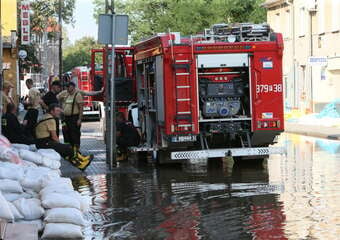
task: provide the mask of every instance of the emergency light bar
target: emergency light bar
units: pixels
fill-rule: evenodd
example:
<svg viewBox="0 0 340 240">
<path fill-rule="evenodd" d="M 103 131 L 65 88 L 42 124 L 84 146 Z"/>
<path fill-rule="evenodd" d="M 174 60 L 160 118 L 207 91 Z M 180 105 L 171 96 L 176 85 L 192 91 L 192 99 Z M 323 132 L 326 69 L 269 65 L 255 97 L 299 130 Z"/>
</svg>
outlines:
<svg viewBox="0 0 340 240">
<path fill-rule="evenodd" d="M 205 29 L 203 38 L 206 40 L 212 40 L 226 42 L 244 42 L 265 41 L 270 41 L 270 36 L 272 32 L 269 25 L 265 23 L 261 24 L 244 23 L 236 24 L 228 24 L 222 23 L 220 24 L 216 24 L 211 27 L 211 29 Z M 198 37 L 202 38 L 202 35 Z"/>
</svg>

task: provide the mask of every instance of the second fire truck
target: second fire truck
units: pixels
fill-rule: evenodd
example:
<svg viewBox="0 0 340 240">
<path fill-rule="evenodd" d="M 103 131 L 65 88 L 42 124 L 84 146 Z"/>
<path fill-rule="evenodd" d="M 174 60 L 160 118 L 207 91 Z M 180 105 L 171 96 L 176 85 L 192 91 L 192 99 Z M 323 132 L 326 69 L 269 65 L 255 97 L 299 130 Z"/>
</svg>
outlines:
<svg viewBox="0 0 340 240">
<path fill-rule="evenodd" d="M 137 44 L 133 47 L 133 78 L 136 83 L 136 107 L 131 111 L 132 120 L 140 130 L 142 137 L 142 145 L 131 149 L 135 151 L 151 151 L 155 159 L 161 163 L 197 158 L 215 158 L 228 156 L 261 158 L 273 154 L 282 153 L 282 149 L 269 146 L 275 142 L 275 138 L 284 130 L 282 67 L 283 42 L 281 33 L 273 33 L 267 24 L 239 24 L 233 25 L 217 24 L 200 35 L 193 37 L 181 37 L 179 33 L 170 33 L 160 34 Z"/>
</svg>

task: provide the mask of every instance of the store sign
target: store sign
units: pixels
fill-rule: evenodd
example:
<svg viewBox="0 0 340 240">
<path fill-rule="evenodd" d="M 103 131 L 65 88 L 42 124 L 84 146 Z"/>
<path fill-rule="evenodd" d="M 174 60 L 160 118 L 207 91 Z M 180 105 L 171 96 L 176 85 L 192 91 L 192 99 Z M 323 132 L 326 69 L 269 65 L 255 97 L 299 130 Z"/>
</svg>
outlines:
<svg viewBox="0 0 340 240">
<path fill-rule="evenodd" d="M 29 1 L 22 1 L 21 4 L 20 8 L 21 12 L 21 44 L 24 45 L 29 45 L 30 43 L 30 5 Z"/>
<path fill-rule="evenodd" d="M 326 57 L 309 57 L 308 60 L 308 64 L 311 66 L 327 66 L 328 62 L 328 58 Z"/>
</svg>

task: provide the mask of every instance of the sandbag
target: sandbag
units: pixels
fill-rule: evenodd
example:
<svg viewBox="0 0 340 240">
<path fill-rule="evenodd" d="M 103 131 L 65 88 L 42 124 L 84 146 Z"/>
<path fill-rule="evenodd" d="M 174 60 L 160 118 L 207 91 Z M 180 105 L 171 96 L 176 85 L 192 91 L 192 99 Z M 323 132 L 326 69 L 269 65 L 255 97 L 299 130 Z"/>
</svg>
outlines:
<svg viewBox="0 0 340 240">
<path fill-rule="evenodd" d="M 12 149 L 8 147 L 4 147 L 0 145 L 0 160 L 8 162 L 11 162 L 17 164 L 22 164 L 22 160 L 18 154 L 17 152 L 16 152 Z"/>
<path fill-rule="evenodd" d="M 29 150 L 34 152 L 37 151 L 37 148 L 35 144 L 31 144 L 30 146 L 29 144 Z"/>
<path fill-rule="evenodd" d="M 41 154 L 43 156 L 56 161 L 60 161 L 61 159 L 61 155 L 53 149 L 39 149 L 37 152 Z"/>
<path fill-rule="evenodd" d="M 43 230 L 44 226 L 44 224 L 42 220 L 41 219 L 38 219 L 34 220 L 19 220 L 18 223 L 26 224 L 30 224 L 38 226 L 37 227 L 39 232 L 41 232 Z"/>
<path fill-rule="evenodd" d="M 25 144 L 12 144 L 12 147 L 19 150 L 21 149 L 30 150 L 30 146 Z"/>
<path fill-rule="evenodd" d="M 60 184 L 58 185 L 54 185 L 48 186 L 42 189 L 39 193 L 41 197 L 48 195 L 52 193 L 65 193 L 74 192 L 73 186 L 71 186 L 68 184 Z"/>
<path fill-rule="evenodd" d="M 45 227 L 42 237 L 42 239 L 55 238 L 60 239 L 65 238 L 69 239 L 76 238 L 82 238 L 83 236 L 80 226 L 72 224 L 58 223 L 47 223 Z"/>
<path fill-rule="evenodd" d="M 60 161 L 59 161 L 45 157 L 43 155 L 42 160 L 41 166 L 42 165 L 51 169 L 52 169 L 56 170 L 60 168 L 61 164 Z"/>
<path fill-rule="evenodd" d="M 25 175 L 22 181 L 21 182 L 23 188 L 26 189 L 32 189 L 37 192 L 39 192 L 40 191 L 42 187 L 41 185 L 41 181 L 49 176 L 59 177 L 59 172 L 57 171 L 52 170 L 48 168 L 42 167 L 34 167 L 30 168 L 27 168 L 25 172 Z"/>
<path fill-rule="evenodd" d="M 44 209 L 41 206 L 41 201 L 38 199 L 33 198 L 29 199 L 22 198 L 24 199 L 15 200 L 13 203 L 19 211 L 24 217 L 25 220 L 33 220 L 38 219 L 42 217 L 44 213 Z"/>
<path fill-rule="evenodd" d="M 43 179 L 42 180 L 42 186 L 43 188 L 47 187 L 51 187 L 56 186 L 56 187 L 62 185 L 66 185 L 73 190 L 73 187 L 72 182 L 70 178 L 66 178 L 62 177 L 54 178 L 53 176 L 49 176 Z"/>
<path fill-rule="evenodd" d="M 24 193 L 32 197 L 29 198 L 39 198 L 39 193 L 35 191 L 32 189 L 27 189 L 23 190 L 26 191 Z"/>
<path fill-rule="evenodd" d="M 24 217 L 17 209 L 13 203 L 9 202 L 8 203 L 8 204 L 10 208 L 14 218 L 16 221 L 24 218 Z"/>
<path fill-rule="evenodd" d="M 72 208 L 55 208 L 48 210 L 45 212 L 45 216 L 44 221 L 48 223 L 68 223 L 82 226 L 86 225 L 82 214 L 78 209 Z"/>
<path fill-rule="evenodd" d="M 19 182 L 14 180 L 6 179 L 0 179 L 0 191 L 2 191 L 4 193 L 23 193 L 23 190 Z"/>
<path fill-rule="evenodd" d="M 81 208 L 80 210 L 84 213 L 89 211 L 91 203 L 91 198 L 88 196 L 83 196 L 79 194 L 80 202 L 80 208 Z"/>
<path fill-rule="evenodd" d="M 23 179 L 24 175 L 24 170 L 22 166 L 13 163 L 5 162 L 0 162 L 0 179 L 8 179 L 13 180 L 20 181 Z"/>
<path fill-rule="evenodd" d="M 53 208 L 75 208 L 80 210 L 80 202 L 78 198 L 74 196 L 66 195 L 62 193 L 49 193 L 51 194 L 43 195 L 42 198 L 42 204 L 44 208 L 52 209 Z"/>
<path fill-rule="evenodd" d="M 37 167 L 39 166 L 35 164 L 35 163 L 23 160 L 22 161 L 22 166 L 25 167 Z"/>
<path fill-rule="evenodd" d="M 12 202 L 22 198 L 27 198 L 25 199 L 32 198 L 32 195 L 25 192 L 23 193 L 3 193 L 3 196 L 7 201 Z"/>
<path fill-rule="evenodd" d="M 24 160 L 32 162 L 36 164 L 41 165 L 42 163 L 42 157 L 39 153 L 30 151 L 29 150 L 21 149 L 20 148 L 19 153 L 20 157 Z"/>
<path fill-rule="evenodd" d="M 14 219 L 14 217 L 10 207 L 7 201 L 3 196 L 0 190 L 0 219 L 4 219 L 9 221 L 13 221 Z"/>
</svg>

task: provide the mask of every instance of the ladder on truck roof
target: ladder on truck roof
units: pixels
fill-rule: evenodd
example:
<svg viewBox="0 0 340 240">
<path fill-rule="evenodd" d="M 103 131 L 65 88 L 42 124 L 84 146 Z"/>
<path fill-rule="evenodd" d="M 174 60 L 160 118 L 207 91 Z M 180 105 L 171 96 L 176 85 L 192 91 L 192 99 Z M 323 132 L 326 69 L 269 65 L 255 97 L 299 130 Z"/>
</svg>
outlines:
<svg viewBox="0 0 340 240">
<path fill-rule="evenodd" d="M 178 46 L 175 49 L 171 40 L 171 54 L 173 63 L 172 63 L 174 79 L 175 104 L 175 116 L 174 133 L 176 134 L 186 133 L 194 131 L 193 115 L 192 110 L 192 97 L 191 80 L 192 76 L 193 52 L 184 54 L 178 51 L 178 48 L 187 47 L 189 46 L 189 44 Z"/>
</svg>

